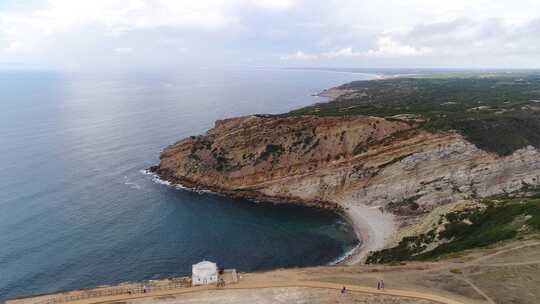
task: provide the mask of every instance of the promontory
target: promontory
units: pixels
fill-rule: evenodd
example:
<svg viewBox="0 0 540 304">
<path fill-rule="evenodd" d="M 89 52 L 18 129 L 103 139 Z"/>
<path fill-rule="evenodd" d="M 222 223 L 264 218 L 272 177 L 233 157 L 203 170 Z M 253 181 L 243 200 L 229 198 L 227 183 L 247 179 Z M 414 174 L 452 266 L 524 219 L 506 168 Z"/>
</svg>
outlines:
<svg viewBox="0 0 540 304">
<path fill-rule="evenodd" d="M 335 99 L 278 115 L 256 115 L 220 120 L 205 134 L 186 138 L 166 148 L 161 154 L 159 164 L 151 169 L 162 179 L 196 189 L 207 189 L 235 196 L 280 203 L 287 202 L 340 210 L 350 218 L 363 242 L 362 248 L 347 262 L 377 263 L 417 259 L 429 259 L 470 248 L 484 246 L 503 240 L 530 235 L 540 231 L 540 207 L 538 199 L 540 176 L 540 76 L 533 74 L 488 74 L 400 77 L 354 82 L 323 92 Z"/>
</svg>

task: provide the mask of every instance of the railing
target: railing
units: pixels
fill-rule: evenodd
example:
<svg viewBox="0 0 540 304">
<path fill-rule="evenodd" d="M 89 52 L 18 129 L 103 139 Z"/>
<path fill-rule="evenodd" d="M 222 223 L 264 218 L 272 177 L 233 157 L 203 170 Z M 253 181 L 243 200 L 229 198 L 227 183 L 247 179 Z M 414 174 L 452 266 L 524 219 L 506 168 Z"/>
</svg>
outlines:
<svg viewBox="0 0 540 304">
<path fill-rule="evenodd" d="M 97 290 L 80 291 L 76 294 L 70 295 L 59 295 L 36 302 L 36 304 L 54 304 L 82 300 L 92 298 L 121 295 L 128 295 L 150 293 L 156 292 L 191 287 L 191 282 L 187 279 L 182 280 L 175 280 L 168 283 L 161 283 L 154 285 L 150 283 L 146 284 L 139 284 L 136 286 L 128 286 L 124 287 L 120 286 L 112 287 L 108 287 L 103 289 Z"/>
</svg>

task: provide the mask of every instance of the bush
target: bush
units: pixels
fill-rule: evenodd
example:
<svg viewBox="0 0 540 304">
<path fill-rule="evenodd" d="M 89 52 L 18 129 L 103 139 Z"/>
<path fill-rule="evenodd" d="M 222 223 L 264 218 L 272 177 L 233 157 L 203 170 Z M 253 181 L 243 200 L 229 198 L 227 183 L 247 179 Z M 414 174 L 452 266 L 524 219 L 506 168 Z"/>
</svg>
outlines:
<svg viewBox="0 0 540 304">
<path fill-rule="evenodd" d="M 540 115 L 538 111 L 529 110 L 528 106 L 538 106 L 530 100 L 536 100 L 540 91 L 540 80 L 537 74 L 508 76 L 501 74 L 496 77 L 480 77 L 470 74 L 465 77 L 447 77 L 398 78 L 375 81 L 356 81 L 340 87 L 357 91 L 344 95 L 330 102 L 317 104 L 289 112 L 280 116 L 303 115 L 336 116 L 365 115 L 383 117 L 391 120 L 392 116 L 405 113 L 416 115 L 424 120 L 419 127 L 432 132 L 455 130 L 461 132 L 467 139 L 481 149 L 503 155 L 508 155 L 515 151 L 528 145 L 540 147 Z M 360 146 L 355 149 L 356 153 L 362 152 L 364 147 Z M 354 94 L 359 92 L 364 94 Z"/>
<path fill-rule="evenodd" d="M 265 149 L 266 150 L 262 152 L 259 157 L 259 160 L 268 160 L 269 157 L 272 156 L 275 158 L 279 157 L 283 152 L 284 150 L 282 146 L 280 145 L 271 144 L 267 144 Z"/>
<path fill-rule="evenodd" d="M 448 222 L 443 225 L 445 229 L 438 234 L 438 239 L 446 239 L 447 243 L 443 243 L 430 251 L 424 252 L 426 245 L 436 240 L 435 230 L 416 236 L 403 238 L 397 246 L 372 253 L 368 256 L 367 263 L 388 263 L 393 261 L 416 260 L 428 260 L 474 248 L 489 246 L 501 241 L 518 237 L 523 233 L 540 233 L 540 199 L 536 198 L 516 198 L 497 201 L 486 200 L 482 202 L 488 206 L 484 209 L 478 208 L 467 209 L 457 212 L 446 213 L 445 217 Z M 531 228 L 527 231 L 519 231 L 524 223 Z M 463 219 L 469 219 L 471 223 L 464 223 Z"/>
</svg>

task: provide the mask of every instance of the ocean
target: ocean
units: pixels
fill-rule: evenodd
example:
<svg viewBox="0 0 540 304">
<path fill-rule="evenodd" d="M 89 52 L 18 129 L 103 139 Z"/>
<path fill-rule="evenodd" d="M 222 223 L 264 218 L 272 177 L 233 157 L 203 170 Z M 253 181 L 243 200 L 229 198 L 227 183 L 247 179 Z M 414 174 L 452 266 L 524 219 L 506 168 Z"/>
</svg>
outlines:
<svg viewBox="0 0 540 304">
<path fill-rule="evenodd" d="M 367 79 L 367 74 L 309 70 L 257 69 L 202 69 L 174 72 L 143 71 L 119 73 L 68 73 L 37 71 L 0 71 L 0 299 L 108 284 L 189 275 L 192 264 L 204 259 L 217 262 L 220 267 L 248 271 L 327 264 L 339 258 L 359 242 L 347 222 L 331 211 L 288 205 L 275 205 L 230 198 L 210 193 L 196 193 L 157 183 L 143 170 L 158 162 L 160 150 L 185 137 L 206 132 L 216 119 L 259 113 L 279 113 L 324 100 L 311 95 L 326 88 L 354 80 Z"/>
</svg>

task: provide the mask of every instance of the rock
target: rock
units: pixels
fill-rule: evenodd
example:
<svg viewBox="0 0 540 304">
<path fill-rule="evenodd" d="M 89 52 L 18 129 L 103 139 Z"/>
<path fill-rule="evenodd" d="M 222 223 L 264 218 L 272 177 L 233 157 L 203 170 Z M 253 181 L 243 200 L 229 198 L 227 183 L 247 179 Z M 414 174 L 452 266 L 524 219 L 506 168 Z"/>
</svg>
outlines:
<svg viewBox="0 0 540 304">
<path fill-rule="evenodd" d="M 237 196 L 276 201 L 286 201 L 331 208 L 339 208 L 344 202 L 372 206 L 382 206 L 405 199 L 415 197 L 414 212 L 406 208 L 395 208 L 395 210 L 406 210 L 404 217 L 428 212 L 436 207 L 460 200 L 518 191 L 525 187 L 534 187 L 540 185 L 540 153 L 534 148 L 529 146 L 504 157 L 478 149 L 456 132 L 432 133 L 419 129 L 412 123 L 365 116 L 341 117 L 294 116 L 286 117 L 265 117 L 248 116 L 217 121 L 214 128 L 203 135 L 187 138 L 168 147 L 162 152 L 159 165 L 155 170 L 163 179 L 193 187 L 203 187 Z"/>
</svg>

